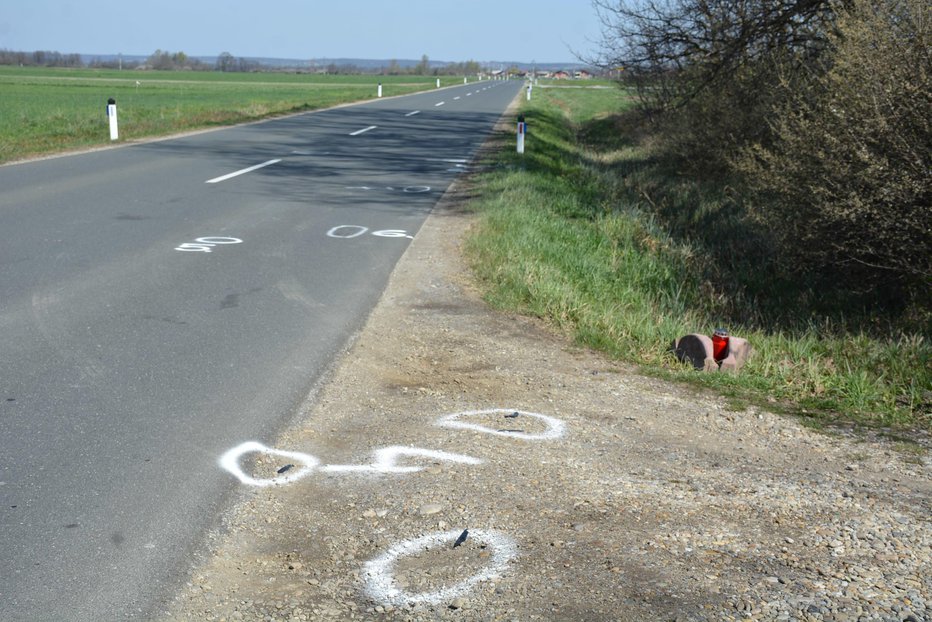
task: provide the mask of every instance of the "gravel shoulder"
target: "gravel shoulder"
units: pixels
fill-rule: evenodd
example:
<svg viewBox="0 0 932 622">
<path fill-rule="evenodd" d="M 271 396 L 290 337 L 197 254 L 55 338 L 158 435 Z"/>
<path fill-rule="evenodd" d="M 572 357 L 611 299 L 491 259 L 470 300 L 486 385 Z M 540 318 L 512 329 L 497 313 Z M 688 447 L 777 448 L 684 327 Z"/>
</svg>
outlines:
<svg viewBox="0 0 932 622">
<path fill-rule="evenodd" d="M 227 458 L 245 482 L 184 590 L 167 606 L 163 620 L 909 620 L 932 621 L 932 460 L 927 453 L 903 452 L 892 443 L 814 432 L 794 420 L 753 408 L 735 413 L 719 397 L 639 375 L 633 369 L 572 345 L 534 320 L 493 312 L 479 298 L 459 247 L 474 217 L 461 209 L 470 194 L 468 178 L 451 189 L 408 248 L 365 328 L 302 410 L 299 421 L 268 448 L 245 446 Z"/>
</svg>

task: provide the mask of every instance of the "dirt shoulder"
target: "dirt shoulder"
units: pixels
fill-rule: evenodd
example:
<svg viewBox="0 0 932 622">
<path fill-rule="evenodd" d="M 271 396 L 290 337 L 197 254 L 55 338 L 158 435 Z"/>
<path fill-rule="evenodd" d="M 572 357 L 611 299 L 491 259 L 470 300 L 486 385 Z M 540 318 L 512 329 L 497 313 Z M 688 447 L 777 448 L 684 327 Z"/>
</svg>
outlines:
<svg viewBox="0 0 932 622">
<path fill-rule="evenodd" d="M 787 418 L 754 409 L 733 413 L 723 399 L 638 375 L 634 370 L 572 345 L 534 321 L 490 311 L 476 292 L 459 247 L 474 217 L 460 209 L 469 196 L 468 179 L 450 190 L 397 265 L 387 290 L 358 339 L 304 409 L 299 424 L 274 441 L 275 454 L 247 445 L 228 455 L 228 464 L 244 481 L 241 496 L 211 540 L 212 556 L 202 561 L 163 619 L 175 620 L 932 620 L 932 459 L 903 452 L 890 444 L 818 434 Z"/>
</svg>

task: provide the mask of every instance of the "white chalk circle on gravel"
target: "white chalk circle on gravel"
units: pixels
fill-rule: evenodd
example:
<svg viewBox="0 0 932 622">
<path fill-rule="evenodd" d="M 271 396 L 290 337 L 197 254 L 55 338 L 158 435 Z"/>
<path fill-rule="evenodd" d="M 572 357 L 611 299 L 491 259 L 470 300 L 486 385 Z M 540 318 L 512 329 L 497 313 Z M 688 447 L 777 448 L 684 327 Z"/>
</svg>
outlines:
<svg viewBox="0 0 932 622">
<path fill-rule="evenodd" d="M 219 460 L 220 466 L 235 476 L 244 484 L 260 487 L 289 484 L 310 474 L 319 463 L 318 459 L 311 455 L 303 453 L 273 449 L 254 441 L 249 441 L 241 444 L 225 452 Z M 277 456 L 303 464 L 300 468 L 290 469 L 284 474 L 277 477 L 266 479 L 257 479 L 245 474 L 240 465 L 240 459 L 245 455 L 251 453 L 259 453 L 273 456 Z"/>
<path fill-rule="evenodd" d="M 366 591 L 369 597 L 381 603 L 396 606 L 402 606 L 409 603 L 439 604 L 464 595 L 481 582 L 500 576 L 506 572 L 508 563 L 517 556 L 517 546 L 509 536 L 497 531 L 469 530 L 469 538 L 486 546 L 490 551 L 489 564 L 480 572 L 454 585 L 430 592 L 410 593 L 398 587 L 394 574 L 394 566 L 399 559 L 441 547 L 449 548 L 461 534 L 463 530 L 452 530 L 427 535 L 398 543 L 378 557 L 364 564 L 363 572 Z"/>
<path fill-rule="evenodd" d="M 446 428 L 472 430 L 488 434 L 528 440 L 550 440 L 560 438 L 565 434 L 565 424 L 562 420 L 541 414 L 509 409 L 489 409 L 491 410 L 468 411 L 447 415 L 438 420 L 437 425 Z M 542 421 L 548 426 L 544 432 L 536 433 L 529 433 L 514 429 L 494 428 L 462 420 L 477 416 L 499 415 L 503 416 L 503 425 L 520 425 L 522 417 L 534 418 Z M 507 415 L 512 415 L 517 412 L 516 418 L 504 418 Z"/>
</svg>

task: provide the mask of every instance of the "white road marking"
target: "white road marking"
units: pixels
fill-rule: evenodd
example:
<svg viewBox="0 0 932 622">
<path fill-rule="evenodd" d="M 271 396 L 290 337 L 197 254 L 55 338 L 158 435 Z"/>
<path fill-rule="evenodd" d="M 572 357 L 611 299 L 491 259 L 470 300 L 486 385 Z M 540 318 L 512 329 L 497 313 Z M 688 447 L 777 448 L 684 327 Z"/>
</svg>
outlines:
<svg viewBox="0 0 932 622">
<path fill-rule="evenodd" d="M 357 136 L 364 133 L 372 130 L 377 128 L 378 126 L 373 125 L 368 127 L 358 130 L 349 134 L 351 136 Z"/>
<path fill-rule="evenodd" d="M 444 105 L 445 103 L 446 102 L 442 101 L 436 104 L 435 103 L 435 107 L 438 107 Z"/>
<path fill-rule="evenodd" d="M 449 163 L 468 163 L 468 159 L 461 159 L 439 158 L 427 158 L 426 161 L 444 162 Z"/>
<path fill-rule="evenodd" d="M 275 160 L 270 160 L 261 164 L 247 168 L 222 176 L 206 181 L 206 183 L 212 184 L 222 182 L 227 180 L 253 171 L 281 162 L 281 159 L 273 159 Z"/>
<path fill-rule="evenodd" d="M 455 98 L 454 96 L 454 100 L 460 100 L 461 98 L 460 96 L 456 96 Z"/>
<path fill-rule="evenodd" d="M 418 114 L 422 111 L 418 110 L 416 110 L 406 114 L 405 117 L 410 117 Z"/>
</svg>

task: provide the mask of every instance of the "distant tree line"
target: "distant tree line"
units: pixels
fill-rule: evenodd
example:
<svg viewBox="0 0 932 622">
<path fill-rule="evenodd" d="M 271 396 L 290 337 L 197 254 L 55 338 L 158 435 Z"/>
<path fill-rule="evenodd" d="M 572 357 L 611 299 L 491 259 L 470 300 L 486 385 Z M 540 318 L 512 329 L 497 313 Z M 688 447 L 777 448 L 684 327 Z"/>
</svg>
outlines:
<svg viewBox="0 0 932 622">
<path fill-rule="evenodd" d="M 83 62 L 80 54 L 64 54 L 53 51 L 39 51 L 27 52 L 4 50 L 0 50 L 0 65 L 36 66 L 53 67 L 83 67 Z"/>
<path fill-rule="evenodd" d="M 321 67 L 273 67 L 261 64 L 258 60 L 237 57 L 225 51 L 218 56 L 215 63 L 209 63 L 188 55 L 182 51 L 174 52 L 158 49 L 143 62 L 112 58 L 102 59 L 96 57 L 85 63 L 80 54 L 65 54 L 49 51 L 22 52 L 18 51 L 0 50 L 0 65 L 63 67 L 77 68 L 82 67 L 113 69 L 119 68 L 128 69 L 206 71 L 235 72 L 282 71 L 307 71 L 347 75 L 362 74 L 385 75 L 475 75 L 482 71 L 481 64 L 472 60 L 432 67 L 428 57 L 424 55 L 416 65 L 403 66 L 396 60 L 391 60 L 387 66 L 363 68 L 351 63 L 330 63 Z"/>
<path fill-rule="evenodd" d="M 475 75 L 483 71 L 479 62 L 471 60 L 463 62 L 449 63 L 439 66 L 432 67 L 428 55 L 423 55 L 418 63 L 414 65 L 403 66 L 395 59 L 391 59 L 387 66 L 363 68 L 351 63 L 330 63 L 318 70 L 331 74 L 341 74 L 345 75 L 360 74 L 390 75 L 394 76 L 403 75 L 415 75 L 422 76 Z"/>
</svg>

